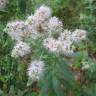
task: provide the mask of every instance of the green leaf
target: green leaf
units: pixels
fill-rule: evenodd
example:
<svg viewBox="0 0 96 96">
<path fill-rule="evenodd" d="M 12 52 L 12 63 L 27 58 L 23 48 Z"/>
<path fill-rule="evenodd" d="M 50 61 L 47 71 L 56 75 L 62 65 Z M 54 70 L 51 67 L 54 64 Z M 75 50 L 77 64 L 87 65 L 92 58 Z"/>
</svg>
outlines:
<svg viewBox="0 0 96 96">
<path fill-rule="evenodd" d="M 8 12 L 4 10 L 0 10 L 0 15 L 2 15 L 8 13 Z"/>
<path fill-rule="evenodd" d="M 59 78 L 62 78 L 68 82 L 73 82 L 74 80 L 74 75 L 72 71 L 70 69 L 66 61 L 64 60 L 59 60 L 58 69 Z M 61 74 L 61 75 L 60 76 L 60 74 Z"/>
<path fill-rule="evenodd" d="M 64 96 L 64 89 L 63 91 L 61 87 L 62 85 L 58 79 L 54 76 L 53 76 L 52 80 L 53 78 L 53 87 L 57 96 Z"/>
<path fill-rule="evenodd" d="M 0 88 L 0 96 L 4 95 L 3 94 L 3 92 Z"/>
<path fill-rule="evenodd" d="M 96 84 L 92 84 L 92 85 L 85 89 L 84 90 L 87 95 L 88 96 L 96 96 Z"/>
<path fill-rule="evenodd" d="M 14 87 L 13 85 L 10 86 L 9 95 L 11 96 L 15 96 L 15 92 Z"/>
<path fill-rule="evenodd" d="M 29 78 L 27 82 L 27 86 L 33 85 L 32 84 L 33 82 L 31 78 Z"/>
</svg>

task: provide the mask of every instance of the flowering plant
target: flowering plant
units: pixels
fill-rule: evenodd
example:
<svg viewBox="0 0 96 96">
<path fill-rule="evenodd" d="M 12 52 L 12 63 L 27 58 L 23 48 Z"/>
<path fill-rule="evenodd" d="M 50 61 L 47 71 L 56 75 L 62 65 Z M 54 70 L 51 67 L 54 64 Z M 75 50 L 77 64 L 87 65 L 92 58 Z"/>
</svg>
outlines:
<svg viewBox="0 0 96 96">
<path fill-rule="evenodd" d="M 41 96 L 62 96 L 66 93 L 64 93 L 68 88 L 68 90 L 72 90 L 71 86 L 75 85 L 74 81 L 77 80 L 78 80 L 78 74 L 75 72 L 73 71 L 72 73 L 72 68 L 74 71 L 74 58 L 79 58 L 79 50 L 82 54 L 82 52 L 85 52 L 86 46 L 85 46 L 87 38 L 87 33 L 85 30 L 81 29 L 70 30 L 66 29 L 63 28 L 63 23 L 57 17 L 53 16 L 52 15 L 51 9 L 49 7 L 42 5 L 41 7 L 37 9 L 33 15 L 29 16 L 28 17 L 25 21 L 18 20 L 14 21 L 8 23 L 5 29 L 5 32 L 8 33 L 11 38 L 17 43 L 13 49 L 12 51 L 12 55 L 11 56 L 15 58 L 24 58 L 27 54 L 27 56 L 31 56 L 32 60 L 27 70 L 28 71 L 27 74 L 29 78 L 27 86 L 28 85 L 29 86 L 35 82 L 37 82 L 40 90 L 40 92 L 39 92 Z M 80 59 L 82 62 L 82 70 L 89 68 L 89 67 L 88 63 L 84 63 L 85 61 L 81 59 Z M 80 48 L 81 44 L 82 44 L 84 48 Z"/>
</svg>

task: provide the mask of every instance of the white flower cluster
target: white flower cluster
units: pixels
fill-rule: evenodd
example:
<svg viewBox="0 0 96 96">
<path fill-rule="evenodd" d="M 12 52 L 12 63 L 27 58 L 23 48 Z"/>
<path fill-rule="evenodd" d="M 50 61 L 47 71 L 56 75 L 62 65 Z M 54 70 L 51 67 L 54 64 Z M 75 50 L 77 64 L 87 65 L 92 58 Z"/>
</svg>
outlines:
<svg viewBox="0 0 96 96">
<path fill-rule="evenodd" d="M 63 41 L 57 40 L 53 38 L 48 38 L 44 40 L 43 44 L 45 48 L 46 48 L 51 52 L 56 52 L 57 53 L 62 52 L 65 53 L 63 52 L 68 53 L 73 52 L 72 47 L 71 49 L 72 45 L 72 42 L 70 41 Z"/>
<path fill-rule="evenodd" d="M 86 39 L 86 31 L 81 29 L 76 29 L 76 30 L 72 32 L 67 30 L 64 30 L 64 32 L 60 34 L 59 39 L 61 41 L 66 41 L 77 42 L 77 43 L 81 41 Z"/>
<path fill-rule="evenodd" d="M 56 17 L 54 16 L 55 17 L 51 17 L 51 10 L 50 8 L 43 5 L 41 7 L 37 9 L 33 15 L 29 16 L 28 17 L 25 21 L 20 21 L 20 20 L 9 22 L 6 27 L 5 30 L 11 37 L 11 38 L 16 40 L 18 41 L 23 40 L 27 37 L 35 38 L 39 36 L 41 35 L 39 34 L 43 33 L 39 30 L 41 30 L 46 33 L 46 32 L 51 35 L 53 34 L 51 33 L 59 33 L 63 31 L 63 25 L 61 21 Z"/>
<path fill-rule="evenodd" d="M 9 37 L 10 35 L 13 40 L 14 40 L 14 39 L 18 41 L 21 41 L 24 35 L 24 22 L 19 20 L 12 22 L 10 22 L 8 23 L 5 29 L 5 32 L 6 30 L 9 35 Z"/>
<path fill-rule="evenodd" d="M 40 25 L 41 24 L 48 19 L 49 19 L 50 16 L 51 18 L 51 12 L 50 8 L 45 6 L 42 6 L 38 9 L 37 9 L 34 15 L 36 19 L 38 24 Z"/>
<path fill-rule="evenodd" d="M 43 43 L 44 47 L 48 49 L 52 52 L 58 52 L 59 48 L 59 46 L 61 43 L 55 39 L 51 37 L 52 38 L 48 37 L 50 38 L 46 38 Z"/>
<path fill-rule="evenodd" d="M 31 52 L 31 49 L 29 45 L 25 42 L 24 42 L 27 36 L 28 38 L 30 37 L 34 39 L 38 37 L 39 36 L 41 36 L 44 37 L 40 34 L 44 34 L 44 36 L 47 32 L 47 37 L 46 35 L 43 39 L 43 46 L 51 52 L 53 52 L 60 53 L 58 52 L 69 53 L 74 52 L 73 48 L 72 47 L 74 42 L 79 42 L 86 39 L 86 31 L 80 29 L 76 29 L 76 30 L 72 32 L 68 30 L 64 30 L 63 28 L 63 24 L 58 18 L 54 16 L 52 17 L 51 13 L 51 9 L 50 8 L 43 5 L 44 6 L 42 6 L 36 10 L 34 14 L 28 17 L 25 21 L 21 21 L 19 20 L 8 23 L 5 29 L 6 32 L 10 35 L 12 39 L 16 40 L 17 42 L 16 46 L 13 48 L 12 53 L 12 57 L 24 57 L 22 56 L 26 55 Z M 33 81 L 37 81 L 42 73 L 43 72 L 44 62 L 39 60 L 36 60 L 32 61 L 28 69 L 28 75 Z M 54 36 L 54 33 L 57 34 L 59 34 L 56 39 Z M 41 32 L 42 31 L 44 32 Z"/>
<path fill-rule="evenodd" d="M 28 17 L 25 21 L 18 20 L 14 21 L 8 23 L 5 29 L 5 30 L 13 40 L 17 40 L 15 41 L 19 42 L 13 49 L 12 52 L 12 56 L 15 57 L 20 57 L 18 56 L 24 57 L 22 56 L 26 55 L 26 53 L 30 51 L 30 47 L 29 49 L 27 45 L 28 44 L 22 46 L 22 42 L 21 44 L 21 42 L 26 40 L 24 39 L 27 37 L 29 38 L 30 37 L 34 39 L 38 37 L 39 35 L 40 37 L 41 32 L 38 31 L 40 31 L 40 27 L 45 33 L 47 32 L 48 34 L 52 34 L 52 32 L 61 32 L 63 28 L 63 25 L 61 21 L 56 17 L 51 17 L 51 9 L 49 7 L 42 5 L 41 7 L 37 9 L 33 15 L 29 16 Z M 55 44 L 55 46 L 51 45 L 47 45 L 50 47 L 55 47 L 50 49 L 52 50 L 50 51 L 55 51 L 59 48 L 56 49 L 56 48 L 59 43 L 60 42 L 56 41 L 56 44 L 55 41 L 55 39 L 48 42 L 53 42 L 54 45 L 55 42 Z M 20 46 L 21 46 L 23 47 L 22 48 L 18 48 Z M 22 49 L 24 47 L 26 49 L 22 50 Z M 45 26 L 46 28 L 43 27 Z M 47 39 L 46 41 L 48 41 Z"/>
<path fill-rule="evenodd" d="M 44 67 L 44 62 L 39 60 L 33 60 L 29 66 L 28 69 L 28 74 L 29 78 L 30 78 L 34 81 L 40 80 L 39 79 L 42 74 Z"/>
<path fill-rule="evenodd" d="M 61 33 L 58 39 L 61 43 L 60 49 L 62 49 L 60 51 L 67 53 L 68 52 L 69 53 L 73 52 L 72 45 L 73 41 L 72 43 L 71 37 L 71 33 L 72 35 L 71 31 L 67 30 L 63 30 L 65 31 Z"/>
<path fill-rule="evenodd" d="M 0 9 L 4 8 L 5 6 L 8 2 L 8 0 L 0 0 Z"/>
<path fill-rule="evenodd" d="M 52 17 L 48 20 L 50 21 L 47 21 L 40 26 L 42 26 L 42 30 L 43 29 L 47 32 L 49 32 L 49 34 L 56 33 L 60 32 L 59 33 L 63 31 L 63 24 L 58 18 L 54 16 L 55 17 Z"/>
<path fill-rule="evenodd" d="M 85 39 L 86 39 L 86 31 L 80 29 L 76 29 L 76 30 L 72 32 L 68 30 L 63 30 L 65 31 L 61 32 L 59 37 L 57 38 L 59 39 L 54 39 L 53 37 L 45 39 L 43 43 L 44 47 L 48 49 L 49 51 L 54 52 L 59 52 L 70 53 L 74 52 L 74 50 L 72 46 L 74 46 L 73 43 L 74 42 L 78 43 L 79 42 Z"/>
<path fill-rule="evenodd" d="M 72 38 L 74 42 L 80 42 L 81 40 L 85 40 L 86 38 L 86 31 L 81 29 L 76 29 L 72 34 Z"/>
<path fill-rule="evenodd" d="M 31 50 L 30 49 L 29 45 L 27 43 L 20 41 L 22 42 L 18 42 L 14 48 L 13 48 L 11 56 L 14 57 L 23 57 L 23 56 L 28 54 L 28 52 L 29 54 Z"/>
<path fill-rule="evenodd" d="M 17 41 L 18 42 L 16 46 L 13 48 L 12 52 L 12 56 L 15 57 L 22 57 L 28 53 L 30 52 L 30 47 L 24 42 L 21 41 L 25 41 L 26 36 L 27 37 L 30 37 L 34 39 L 38 37 L 39 35 L 39 28 L 40 24 L 47 20 L 50 16 L 51 18 L 51 12 L 50 8 L 45 6 L 41 6 L 40 8 L 35 11 L 34 15 L 29 16 L 27 19 L 28 20 L 23 21 L 19 20 L 13 21 L 8 23 L 5 29 L 5 32 L 9 33 L 8 34 L 12 39 Z"/>
</svg>

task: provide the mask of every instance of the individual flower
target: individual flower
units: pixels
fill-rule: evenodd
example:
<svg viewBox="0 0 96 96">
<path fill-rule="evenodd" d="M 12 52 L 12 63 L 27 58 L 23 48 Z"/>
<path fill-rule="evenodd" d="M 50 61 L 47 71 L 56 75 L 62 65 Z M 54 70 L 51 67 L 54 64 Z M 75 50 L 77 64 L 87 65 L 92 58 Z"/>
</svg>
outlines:
<svg viewBox="0 0 96 96">
<path fill-rule="evenodd" d="M 65 53 L 69 53 L 73 52 L 72 45 L 73 41 L 72 40 L 72 35 L 71 37 L 72 32 L 68 30 L 64 30 L 60 35 L 58 39 L 59 41 L 60 43 L 61 41 L 60 50 L 61 52 Z"/>
<path fill-rule="evenodd" d="M 44 62 L 39 60 L 33 60 L 29 66 L 28 69 L 28 74 L 29 78 L 30 78 L 34 81 L 40 80 L 39 79 L 43 72 L 44 66 Z"/>
<path fill-rule="evenodd" d="M 71 42 L 72 37 L 72 35 L 71 37 L 72 32 L 68 30 L 64 30 L 61 34 L 60 32 L 60 35 L 58 39 L 61 41 L 69 40 L 68 41 L 70 40 Z"/>
<path fill-rule="evenodd" d="M 35 19 L 34 15 L 30 15 L 32 16 L 28 16 L 27 20 L 25 21 L 26 29 L 25 36 L 30 37 L 34 39 L 35 39 L 39 36 L 38 31 L 38 27 L 36 23 L 38 23 L 36 21 L 36 17 Z"/>
<path fill-rule="evenodd" d="M 49 21 L 49 26 L 50 30 L 54 32 L 55 31 L 59 32 L 62 31 L 63 24 L 62 23 L 58 18 L 54 16 L 55 17 L 51 17 Z"/>
<path fill-rule="evenodd" d="M 8 28 L 12 28 L 13 30 L 20 29 L 24 26 L 24 22 L 19 20 L 15 20 L 17 21 L 9 22 L 7 25 Z"/>
<path fill-rule="evenodd" d="M 49 35 L 59 34 L 58 33 L 60 34 L 63 30 L 63 25 L 61 21 L 56 17 L 54 16 L 55 17 L 51 17 L 48 21 L 44 22 L 41 26 L 44 31 L 49 32 Z"/>
<path fill-rule="evenodd" d="M 86 34 L 87 34 L 85 30 L 80 29 L 76 29 L 72 34 L 72 38 L 74 42 L 79 42 L 86 39 Z"/>
<path fill-rule="evenodd" d="M 59 46 L 61 43 L 57 40 L 51 37 L 47 38 L 43 41 L 43 43 L 44 47 L 50 51 L 53 52 L 59 52 Z"/>
<path fill-rule="evenodd" d="M 28 37 L 32 37 L 31 38 L 35 39 L 39 36 L 38 31 L 36 27 L 33 26 L 35 25 L 27 25 L 25 34 L 23 34 L 27 37 L 24 38 Z"/>
<path fill-rule="evenodd" d="M 19 57 L 24 57 L 22 56 L 26 55 L 31 52 L 30 47 L 27 43 L 21 41 L 19 42 L 18 42 L 14 48 L 13 48 L 11 56 L 16 58 Z"/>
<path fill-rule="evenodd" d="M 51 17 L 51 9 L 48 7 L 43 5 L 35 11 L 34 15 L 36 19 L 36 21 L 38 24 L 39 25 L 45 21 L 50 17 Z"/>
<path fill-rule="evenodd" d="M 28 16 L 25 22 L 25 25 L 31 25 L 35 27 L 38 27 L 38 24 L 36 16 L 32 15 Z"/>
<path fill-rule="evenodd" d="M 25 26 L 24 27 L 24 22 L 22 21 L 16 20 L 18 21 L 9 22 L 6 27 L 5 30 L 8 35 L 9 33 L 9 37 L 10 35 L 13 40 L 21 41 L 24 36 Z"/>
<path fill-rule="evenodd" d="M 26 31 L 24 33 L 25 38 L 28 37 L 29 38 L 30 37 L 34 39 L 38 37 L 39 36 L 37 27 L 32 24 L 28 24 L 27 26 L 26 24 Z"/>
<path fill-rule="evenodd" d="M 72 45 L 72 41 L 68 40 L 63 40 L 65 41 L 61 41 L 60 50 L 62 52 L 66 54 L 67 53 L 72 53 L 73 52 Z"/>
</svg>

